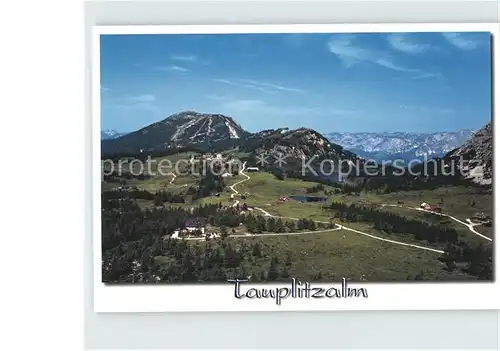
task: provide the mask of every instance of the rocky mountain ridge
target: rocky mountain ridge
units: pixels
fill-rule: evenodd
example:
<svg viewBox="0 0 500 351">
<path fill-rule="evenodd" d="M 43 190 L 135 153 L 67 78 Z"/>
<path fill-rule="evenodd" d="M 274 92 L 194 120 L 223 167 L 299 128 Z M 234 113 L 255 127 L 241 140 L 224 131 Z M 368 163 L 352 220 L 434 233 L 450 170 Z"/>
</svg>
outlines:
<svg viewBox="0 0 500 351">
<path fill-rule="evenodd" d="M 461 146 L 447 153 L 443 158 L 447 164 L 452 164 L 463 174 L 465 178 L 470 180 L 477 184 L 484 185 L 492 185 L 493 153 L 493 132 L 491 120 Z"/>
<path fill-rule="evenodd" d="M 459 131 L 451 132 L 419 133 L 397 132 L 376 133 L 374 132 L 346 133 L 328 133 L 324 135 L 332 142 L 341 145 L 346 149 L 366 159 L 372 159 L 379 162 L 383 160 L 393 161 L 399 159 L 406 161 L 429 159 L 435 157 L 441 157 L 450 151 L 465 143 L 473 134 L 472 130 L 464 129 Z"/>
</svg>

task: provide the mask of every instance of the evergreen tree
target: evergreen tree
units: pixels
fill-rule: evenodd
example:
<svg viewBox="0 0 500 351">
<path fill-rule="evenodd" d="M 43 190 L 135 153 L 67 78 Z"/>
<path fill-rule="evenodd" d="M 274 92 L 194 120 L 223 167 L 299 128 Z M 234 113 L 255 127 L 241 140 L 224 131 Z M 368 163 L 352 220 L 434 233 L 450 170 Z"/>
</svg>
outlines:
<svg viewBox="0 0 500 351">
<path fill-rule="evenodd" d="M 252 252 L 252 255 L 256 257 L 261 257 L 262 255 L 261 247 L 259 243 L 258 242 L 254 244 Z"/>
<path fill-rule="evenodd" d="M 276 256 L 272 256 L 274 257 L 271 259 L 270 267 L 267 276 L 269 281 L 274 281 L 280 276 L 279 265 L 278 260 Z"/>
</svg>

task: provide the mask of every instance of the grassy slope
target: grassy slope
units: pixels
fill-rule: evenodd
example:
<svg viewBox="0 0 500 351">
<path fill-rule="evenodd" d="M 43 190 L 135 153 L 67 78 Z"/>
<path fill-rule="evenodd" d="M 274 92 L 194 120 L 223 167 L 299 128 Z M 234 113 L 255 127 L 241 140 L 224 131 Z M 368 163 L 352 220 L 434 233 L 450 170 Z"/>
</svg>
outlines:
<svg viewBox="0 0 500 351">
<path fill-rule="evenodd" d="M 337 280 L 344 275 L 358 281 L 362 276 L 368 281 L 380 281 L 403 280 L 409 276 L 413 277 L 423 269 L 426 280 L 452 280 L 475 279 L 457 271 L 450 273 L 444 270 L 442 264 L 438 260 L 439 254 L 378 241 L 352 232 L 336 231 L 330 233 L 301 236 L 290 236 L 229 239 L 251 243 L 260 242 L 266 256 L 276 255 L 283 261 L 288 254 L 292 259 L 293 265 L 288 269 L 292 276 L 311 280 L 321 271 L 323 276 L 322 280 Z M 317 203 L 302 203 L 293 201 L 277 204 L 279 197 L 305 193 L 306 189 L 317 183 L 291 179 L 279 180 L 269 173 L 249 173 L 251 179 L 234 187 L 240 194 L 249 193 L 248 197 L 241 201 L 253 206 L 258 206 L 273 214 L 289 217 L 303 217 L 319 220 L 328 220 L 332 214 Z M 377 204 L 403 202 L 408 206 L 418 206 L 423 201 L 443 207 L 443 211 L 463 220 L 478 211 L 492 216 L 492 196 L 471 194 L 469 189 L 462 187 L 448 187 L 430 191 L 414 191 L 389 194 L 363 194 L 359 196 L 331 195 L 328 201 L 357 202 L 365 202 Z M 138 187 L 152 191 L 162 189 L 178 191 L 180 185 L 197 181 L 192 177 L 178 177 L 173 185 L 167 185 L 172 176 L 164 176 L 136 183 Z M 246 178 L 240 175 L 235 177 L 226 178 L 226 187 L 219 197 L 213 196 L 197 200 L 194 204 L 217 203 L 230 204 L 231 191 L 228 186 Z M 417 243 L 412 239 L 374 231 L 368 223 L 345 223 L 347 226 L 380 236 L 408 243 Z M 269 258 L 262 257 L 249 262 L 249 270 L 255 274 L 268 269 Z M 436 222 L 436 217 L 402 209 L 385 209 L 408 216 L 431 222 Z M 474 242 L 479 238 L 457 223 L 451 221 L 448 223 L 458 229 L 462 238 L 469 238 Z M 188 157 L 184 155 L 174 155 L 169 157 L 173 162 L 180 157 Z M 476 203 L 472 207 L 470 202 L 471 198 Z M 427 246 L 425 241 L 416 244 Z M 485 229 L 478 226 L 478 231 Z"/>
<path fill-rule="evenodd" d="M 259 258 L 254 257 L 245 263 L 248 273 L 258 275 L 263 271 L 268 272 L 271 256 L 278 256 L 281 268 L 289 257 L 292 264 L 288 269 L 290 276 L 311 281 L 338 281 L 343 277 L 347 277 L 355 281 L 405 281 L 409 275 L 413 278 L 423 270 L 425 280 L 443 280 L 450 281 L 469 280 L 475 278 L 457 271 L 450 273 L 444 270 L 444 265 L 437 260 L 439 254 L 407 247 L 396 246 L 388 243 L 378 241 L 347 231 L 341 230 L 311 235 L 298 236 L 264 237 L 244 237 L 236 239 L 229 239 L 232 245 L 237 246 L 244 242 L 249 245 L 253 245 L 258 242 L 261 246 L 263 257 Z M 215 240 L 210 245 L 219 245 Z M 319 271 L 323 277 L 318 279 Z M 193 245 L 205 245 L 201 242 Z"/>
<path fill-rule="evenodd" d="M 197 177 L 189 175 L 178 175 L 175 180 L 174 184 L 169 184 L 173 177 L 168 173 L 172 172 L 176 173 L 175 164 L 180 160 L 184 160 L 188 161 L 191 153 L 181 153 L 162 157 L 151 159 L 151 174 L 153 177 L 142 181 L 135 179 L 127 179 L 127 185 L 131 186 L 135 186 L 142 190 L 146 190 L 151 192 L 155 192 L 161 190 L 176 192 L 181 191 L 184 187 L 192 185 L 196 183 Z M 122 169 L 124 172 L 132 170 L 138 175 L 141 171 L 141 167 L 139 163 L 132 164 L 122 163 Z M 120 186 L 118 183 L 109 183 L 103 182 L 103 190 L 108 190 Z M 178 168 L 184 170 L 187 166 L 185 161 L 181 161 Z M 143 166 L 143 174 L 148 174 L 147 164 L 144 161 Z M 118 163 L 115 163 L 114 168 L 117 173 L 119 168 Z"/>
<path fill-rule="evenodd" d="M 477 194 L 470 188 L 463 186 L 452 186 L 438 188 L 434 190 L 412 191 L 399 192 L 387 194 L 361 194 L 363 198 L 374 203 L 397 203 L 397 201 L 403 201 L 406 206 L 419 206 L 422 202 L 441 207 L 445 213 L 456 216 L 460 219 L 464 219 L 471 216 L 476 212 L 484 212 L 486 215 L 493 216 L 493 198 L 491 194 Z M 472 201 L 475 201 L 472 207 Z"/>
</svg>

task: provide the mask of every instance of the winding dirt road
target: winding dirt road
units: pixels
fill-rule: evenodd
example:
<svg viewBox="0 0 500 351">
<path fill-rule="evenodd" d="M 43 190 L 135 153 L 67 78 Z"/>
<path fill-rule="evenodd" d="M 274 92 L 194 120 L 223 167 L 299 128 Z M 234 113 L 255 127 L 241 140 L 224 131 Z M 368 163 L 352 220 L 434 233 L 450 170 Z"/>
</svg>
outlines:
<svg viewBox="0 0 500 351">
<path fill-rule="evenodd" d="M 304 235 L 322 233 L 333 231 L 337 231 L 342 229 L 365 236 L 369 237 L 376 240 L 387 242 L 392 244 L 415 248 L 432 252 L 443 254 L 444 251 L 428 247 L 411 244 L 388 239 L 377 236 L 339 224 L 335 224 L 335 228 L 314 231 L 286 233 L 262 233 L 258 234 L 254 233 L 245 233 L 237 235 L 230 235 L 227 237 L 235 238 L 256 237 L 275 236 Z M 437 215 L 447 217 L 467 227 L 473 233 L 489 241 L 493 240 L 476 231 L 473 227 L 481 224 L 478 223 L 473 223 L 468 217 L 465 222 L 464 222 L 450 215 L 423 209 L 416 207 L 411 207 L 393 204 L 382 204 L 382 207 L 395 207 L 406 208 L 418 211 L 431 213 Z M 229 187 L 232 192 L 231 199 L 240 194 L 234 187 L 251 179 L 244 171 L 246 167 L 246 161 L 239 173 L 240 174 L 246 177 L 246 178 L 234 184 Z M 300 220 L 297 218 L 273 215 L 264 209 L 255 206 L 254 209 L 260 211 L 264 216 L 292 220 Z M 185 238 L 185 240 L 205 240 L 205 237 L 196 237 L 194 238 Z M 328 224 L 331 222 L 314 220 L 314 222 Z M 240 201 L 236 199 L 232 206 L 234 207 L 238 205 Z M 170 184 L 172 184 L 175 179 L 175 174 L 174 176 Z"/>
<path fill-rule="evenodd" d="M 390 204 L 382 204 L 382 207 L 396 207 L 409 209 L 418 211 L 423 212 L 425 212 L 449 218 L 467 227 L 471 232 L 480 237 L 486 240 L 491 241 L 492 241 L 492 239 L 478 232 L 474 229 L 474 226 L 481 225 L 481 223 L 474 223 L 468 218 L 467 217 L 466 222 L 464 222 L 450 215 L 439 212 L 431 211 L 432 210 L 427 210 L 417 207 L 404 206 L 400 205 Z"/>
<path fill-rule="evenodd" d="M 242 169 L 238 173 L 246 177 L 247 178 L 240 181 L 239 181 L 229 187 L 233 194 L 231 194 L 231 199 L 234 199 L 235 195 L 239 195 L 239 193 L 238 191 L 234 189 L 234 186 L 238 185 L 251 179 L 248 175 L 244 173 L 244 171 L 246 167 L 246 161 L 245 161 L 242 166 Z M 232 206 L 235 207 L 239 204 L 240 200 L 236 200 L 233 204 Z"/>
<path fill-rule="evenodd" d="M 343 229 L 349 231 L 369 237 L 373 239 L 399 245 L 407 246 L 438 253 L 444 253 L 444 251 L 431 248 L 412 244 L 405 243 L 380 237 L 367 233 L 351 228 L 342 225 L 336 224 L 335 230 Z M 269 214 L 268 212 L 260 208 L 256 207 L 254 208 L 262 212 L 263 212 L 264 216 L 268 216 L 276 218 L 281 218 L 285 219 L 298 220 L 297 218 L 285 217 L 277 216 Z M 317 223 L 330 223 L 323 221 L 315 221 Z"/>
<path fill-rule="evenodd" d="M 246 237 L 253 236 L 292 235 L 305 235 L 309 234 L 326 232 L 331 231 L 343 229 L 352 232 L 369 237 L 373 239 L 390 243 L 403 246 L 410 247 L 442 254 L 445 251 L 432 248 L 411 244 L 401 242 L 380 237 L 338 224 L 335 224 L 336 227 L 332 229 L 317 231 L 306 232 L 286 233 L 253 234 L 249 233 L 245 235 L 231 235 L 228 237 Z M 244 173 L 246 162 L 243 165 L 243 169 L 239 172 L 247 178 L 234 184 L 230 188 L 233 192 L 231 198 L 240 193 L 233 187 L 251 179 L 248 175 Z M 279 216 L 273 215 L 263 209 L 258 207 L 253 208 L 263 213 L 263 215 L 269 217 L 293 220 L 299 220 L 298 218 Z M 331 222 L 321 221 L 315 220 L 316 223 L 323 223 L 328 224 Z M 233 205 L 235 206 L 240 202 L 237 199 Z"/>
<path fill-rule="evenodd" d="M 171 172 L 167 174 L 172 175 L 172 178 L 169 183 L 170 185 L 173 184 L 176 178 L 177 177 L 175 173 Z"/>
<path fill-rule="evenodd" d="M 342 229 L 341 226 L 336 225 L 338 226 L 334 228 L 313 231 L 301 232 L 274 233 L 251 233 L 233 234 L 227 236 L 233 238 L 242 238 L 255 237 L 278 236 L 284 236 L 303 235 L 323 233 Z M 193 237 L 191 238 L 184 238 L 184 240 L 205 240 L 205 237 Z"/>
</svg>

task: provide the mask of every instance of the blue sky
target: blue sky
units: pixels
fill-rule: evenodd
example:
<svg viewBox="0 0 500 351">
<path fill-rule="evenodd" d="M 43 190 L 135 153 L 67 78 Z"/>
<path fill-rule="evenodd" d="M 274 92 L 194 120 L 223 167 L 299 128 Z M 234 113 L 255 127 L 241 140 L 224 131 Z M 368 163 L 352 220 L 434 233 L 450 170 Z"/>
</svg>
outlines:
<svg viewBox="0 0 500 351">
<path fill-rule="evenodd" d="M 401 131 L 416 132 L 448 131 L 468 128 L 477 130 L 491 118 L 491 88 L 490 33 L 476 33 L 290 34 L 131 35 L 102 35 L 101 40 L 101 90 L 102 128 L 126 132 L 133 131 L 183 110 L 225 114 L 232 117 L 244 128 L 252 132 L 270 128 L 287 127 L 291 128 L 308 127 L 323 132 Z"/>
</svg>

